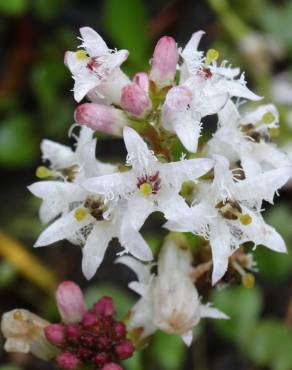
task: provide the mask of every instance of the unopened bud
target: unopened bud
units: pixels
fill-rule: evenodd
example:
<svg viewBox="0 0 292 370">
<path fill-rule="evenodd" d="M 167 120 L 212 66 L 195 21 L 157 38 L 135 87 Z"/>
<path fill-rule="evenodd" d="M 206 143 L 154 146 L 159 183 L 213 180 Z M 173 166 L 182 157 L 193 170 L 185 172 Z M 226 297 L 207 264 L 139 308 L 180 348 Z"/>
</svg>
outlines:
<svg viewBox="0 0 292 370">
<path fill-rule="evenodd" d="M 120 343 L 116 346 L 115 351 L 119 359 L 120 360 L 124 360 L 131 357 L 132 356 L 134 351 L 134 347 L 131 341 L 129 340 L 124 340 L 124 341 Z"/>
<path fill-rule="evenodd" d="M 104 367 L 103 366 L 101 370 L 124 370 L 117 364 L 113 363 L 110 363 L 106 364 Z"/>
<path fill-rule="evenodd" d="M 96 131 L 104 132 L 105 133 L 120 136 L 122 135 L 122 128 L 128 124 L 127 118 L 121 110 L 108 106 L 102 104 L 92 103 L 86 103 L 79 105 L 75 111 L 75 121 L 80 124 L 83 124 Z"/>
<path fill-rule="evenodd" d="M 140 86 L 135 83 L 131 83 L 127 85 L 122 89 L 121 104 L 122 108 L 132 115 L 139 118 L 143 118 L 148 114 L 151 109 L 152 105 L 151 101 L 146 93 Z"/>
<path fill-rule="evenodd" d="M 65 338 L 64 327 L 63 325 L 59 324 L 51 324 L 45 328 L 45 335 L 47 340 L 54 345 L 59 345 L 63 343 Z"/>
<path fill-rule="evenodd" d="M 93 311 L 97 314 L 107 316 L 113 316 L 115 313 L 115 309 L 112 298 L 110 297 L 104 297 L 94 304 Z"/>
<path fill-rule="evenodd" d="M 75 323 L 80 321 L 86 311 L 84 299 L 82 292 L 78 285 L 71 281 L 63 281 L 59 286 L 56 292 L 56 299 L 59 311 L 65 323 Z"/>
<path fill-rule="evenodd" d="M 73 353 L 69 352 L 64 352 L 58 355 L 56 360 L 57 364 L 61 369 L 68 370 L 73 370 L 77 369 L 79 365 L 79 361 L 78 359 Z"/>
<path fill-rule="evenodd" d="M 166 86 L 169 86 L 173 84 L 176 73 L 176 69 L 179 57 L 176 43 L 173 38 L 168 36 L 164 36 L 156 44 L 151 63 L 150 80 L 154 81 L 157 86 L 160 89 Z"/>
<path fill-rule="evenodd" d="M 140 73 L 136 73 L 133 78 L 133 82 L 137 84 L 140 87 L 147 93 L 148 93 L 149 87 L 149 78 L 147 73 L 143 72 L 138 72 Z"/>
</svg>

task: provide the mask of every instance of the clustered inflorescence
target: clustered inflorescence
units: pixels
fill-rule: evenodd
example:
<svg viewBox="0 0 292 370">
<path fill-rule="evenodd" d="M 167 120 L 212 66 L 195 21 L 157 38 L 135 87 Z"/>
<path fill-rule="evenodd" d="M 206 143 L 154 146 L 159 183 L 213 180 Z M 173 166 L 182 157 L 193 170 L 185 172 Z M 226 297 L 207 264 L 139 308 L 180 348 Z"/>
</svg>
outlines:
<svg viewBox="0 0 292 370">
<path fill-rule="evenodd" d="M 74 78 L 74 98 L 78 103 L 85 97 L 87 102 L 80 104 L 75 111 L 75 124 L 70 131 L 76 142 L 74 149 L 48 140 L 42 142 L 41 147 L 45 164 L 37 169 L 37 176 L 42 180 L 30 185 L 29 190 L 43 201 L 40 210 L 41 221 L 48 225 L 36 241 L 35 247 L 45 246 L 66 239 L 82 248 L 82 270 L 87 279 L 92 278 L 101 264 L 110 241 L 117 237 L 123 249 L 122 255 L 115 261 L 131 268 L 137 276 L 137 281 L 130 282 L 129 287 L 141 296 L 127 317 L 126 325 L 115 320 L 113 304 L 109 298 L 103 298 L 87 311 L 79 288 L 72 283 L 59 286 L 57 293 L 57 301 L 62 319 L 62 324 L 51 324 L 24 310 L 12 311 L 5 314 L 2 320 L 2 331 L 7 339 L 5 347 L 6 351 L 33 352 L 39 357 L 55 361 L 63 369 L 89 368 L 107 370 L 120 370 L 119 362 L 131 356 L 134 351 L 133 343 L 125 337 L 128 330 L 138 346 L 159 329 L 167 333 L 179 335 L 188 346 L 193 340 L 193 329 L 203 317 L 229 319 L 226 315 L 208 303 L 202 303 L 195 284 L 202 278 L 214 285 L 231 274 L 240 278 L 246 287 L 253 286 L 256 264 L 251 254 L 245 251 L 245 242 L 265 246 L 277 252 L 286 252 L 285 242 L 275 229 L 266 223 L 262 215 L 264 202 L 273 203 L 274 196 L 291 178 L 290 158 L 271 141 L 279 131 L 279 113 L 273 104 L 257 104 L 262 98 L 247 88 L 244 74 L 224 60 L 219 64 L 220 54 L 212 48 L 205 54 L 197 49 L 204 31 L 195 32 L 184 48 L 178 48 L 174 39 L 166 36 L 159 40 L 154 51 L 149 72 L 138 72 L 131 79 L 119 68 L 129 55 L 127 50 L 111 50 L 97 33 L 87 26 L 80 30 L 82 43 L 78 51 L 65 53 L 65 63 Z M 95 156 L 96 144 L 95 131 L 123 139 L 128 154 L 124 165 L 101 163 Z M 159 251 L 156 264 L 152 264 L 153 253 L 142 234 L 141 229 L 148 217 L 155 212 L 161 212 L 166 221 L 163 227 L 170 231 Z M 194 256 L 184 233 L 191 233 L 199 237 L 198 250 Z M 212 115 L 217 121 L 217 128 L 213 134 L 204 129 L 207 125 L 205 117 Z M 79 135 L 74 134 L 79 125 Z M 203 132 L 205 140 L 199 140 Z"/>
</svg>

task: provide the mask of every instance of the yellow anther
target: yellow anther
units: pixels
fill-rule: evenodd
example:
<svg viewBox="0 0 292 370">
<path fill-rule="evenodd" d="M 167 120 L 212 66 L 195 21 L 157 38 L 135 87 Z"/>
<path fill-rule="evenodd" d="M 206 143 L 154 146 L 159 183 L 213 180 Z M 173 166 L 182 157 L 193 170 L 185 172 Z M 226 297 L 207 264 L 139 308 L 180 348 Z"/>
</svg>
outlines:
<svg viewBox="0 0 292 370">
<path fill-rule="evenodd" d="M 141 184 L 139 188 L 141 193 L 144 195 L 148 195 L 151 194 L 153 189 L 152 190 L 152 185 L 149 183 L 144 183 L 142 184 Z"/>
<path fill-rule="evenodd" d="M 213 49 L 209 49 L 206 55 L 206 65 L 210 65 L 211 63 L 212 62 L 218 59 L 219 57 L 219 52 L 217 50 Z"/>
<path fill-rule="evenodd" d="M 21 320 L 23 319 L 23 315 L 22 315 L 21 311 L 18 310 L 13 313 L 13 318 L 16 320 Z"/>
<path fill-rule="evenodd" d="M 251 273 L 247 273 L 243 275 L 241 281 L 242 279 L 242 282 L 243 286 L 249 289 L 253 288 L 255 284 L 255 276 Z"/>
<path fill-rule="evenodd" d="M 41 179 L 47 178 L 53 176 L 54 173 L 48 168 L 44 166 L 39 166 L 38 168 L 37 166 L 36 172 L 36 176 Z"/>
<path fill-rule="evenodd" d="M 275 128 L 270 128 L 269 131 L 270 136 L 273 137 L 278 137 L 280 133 L 280 129 L 277 127 L 273 127 Z"/>
<path fill-rule="evenodd" d="M 79 60 L 84 60 L 88 58 L 88 57 L 85 50 L 79 50 L 75 52 L 76 58 Z"/>
<path fill-rule="evenodd" d="M 274 122 L 276 118 L 274 114 L 271 112 L 267 112 L 263 115 L 262 120 L 262 122 L 266 124 L 269 124 Z"/>
<path fill-rule="evenodd" d="M 240 222 L 244 225 L 249 225 L 252 221 L 252 217 L 248 214 L 245 214 L 241 215 L 239 219 L 240 219 Z"/>
<path fill-rule="evenodd" d="M 88 213 L 87 209 L 83 207 L 81 207 L 76 209 L 74 215 L 76 220 L 78 221 L 82 221 L 87 217 Z"/>
</svg>

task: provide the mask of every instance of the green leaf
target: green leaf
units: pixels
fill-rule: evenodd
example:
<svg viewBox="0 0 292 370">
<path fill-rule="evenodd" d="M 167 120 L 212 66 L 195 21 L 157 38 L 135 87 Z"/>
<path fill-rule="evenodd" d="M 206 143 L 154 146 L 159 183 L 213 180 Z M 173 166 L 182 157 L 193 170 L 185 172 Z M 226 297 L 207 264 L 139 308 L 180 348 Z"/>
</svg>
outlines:
<svg viewBox="0 0 292 370">
<path fill-rule="evenodd" d="M 22 368 L 16 365 L 10 364 L 5 364 L 0 366 L 0 370 L 22 370 Z"/>
<path fill-rule="evenodd" d="M 258 319 L 262 304 L 259 290 L 256 287 L 252 289 L 248 289 L 241 286 L 235 286 L 233 287 L 229 287 L 222 291 L 214 291 L 212 300 L 217 308 L 229 315 L 230 319 L 228 320 L 216 320 L 212 323 L 216 329 L 223 337 L 236 342 L 240 345 L 245 345 L 249 339 L 250 333 Z"/>
<path fill-rule="evenodd" d="M 149 52 L 150 40 L 146 28 L 148 17 L 145 4 L 142 0 L 123 0 L 122 2 L 119 0 L 107 0 L 105 3 L 104 13 L 105 27 L 108 34 L 117 48 L 128 49 L 130 52 L 129 61 L 133 63 L 137 69 L 142 69 L 147 65 L 149 57 Z"/>
<path fill-rule="evenodd" d="M 35 12 L 38 17 L 45 19 L 51 19 L 57 17 L 62 11 L 63 10 L 65 1 L 63 0 L 49 0 L 51 1 L 43 0 L 34 0 L 32 3 L 34 12 Z"/>
<path fill-rule="evenodd" d="M 0 130 L 0 165 L 7 167 L 23 167 L 30 166 L 36 159 L 39 153 L 37 140 L 35 136 L 34 129 L 30 120 L 26 115 L 16 114 L 3 121 Z"/>
<path fill-rule="evenodd" d="M 151 346 L 152 353 L 155 359 L 159 364 L 162 369 L 169 370 L 178 370 L 182 368 L 186 354 L 186 348 L 187 348 L 180 337 L 176 335 L 170 335 L 160 331 L 158 331 L 154 336 L 152 341 Z"/>
<path fill-rule="evenodd" d="M 287 220 L 291 219 L 292 215 L 291 211 L 287 205 L 280 203 L 273 207 L 267 214 L 265 218 L 267 223 L 276 228 L 276 229 L 285 240 L 287 246 L 289 250 L 288 254 L 275 253 L 267 248 L 261 246 L 256 249 L 254 253 L 254 257 L 259 269 L 260 273 L 264 277 L 269 280 L 281 280 L 286 279 L 288 275 L 292 273 L 292 229 L 290 224 Z"/>
<path fill-rule="evenodd" d="M 27 0 L 0 0 L 0 12 L 6 13 L 8 15 L 18 15 L 23 13 L 27 10 L 29 3 L 29 1 Z"/>
<path fill-rule="evenodd" d="M 62 88 L 69 78 L 69 74 L 68 74 L 66 69 L 63 65 L 61 60 L 47 60 L 42 62 L 34 67 L 32 71 L 31 81 L 34 92 L 36 97 L 43 108 L 49 110 L 50 115 L 53 108 L 55 111 L 54 105 L 56 101 L 60 95 Z"/>
<path fill-rule="evenodd" d="M 142 364 L 142 359 L 141 352 L 139 352 L 135 351 L 133 356 L 129 359 L 125 361 L 123 361 L 123 367 L 127 370 L 141 370 L 143 369 Z"/>
<path fill-rule="evenodd" d="M 16 276 L 17 273 L 16 270 L 13 265 L 12 265 L 8 262 L 4 260 L 0 262 L 0 288 L 6 287 L 9 286 Z"/>
<path fill-rule="evenodd" d="M 125 290 L 108 283 L 109 284 L 101 284 L 89 287 L 85 292 L 85 298 L 87 305 L 87 307 L 91 307 L 96 301 L 104 296 L 108 296 L 112 297 L 117 311 L 117 316 L 121 319 L 126 316 L 129 311 L 133 306 L 135 302 L 134 298 Z"/>
<path fill-rule="evenodd" d="M 283 325 L 280 321 L 272 320 L 265 320 L 257 325 L 252 332 L 248 342 L 247 343 L 247 351 L 251 359 L 261 366 L 268 366 L 274 370 L 290 370 L 292 367 L 292 354 L 291 350 L 292 346 L 292 335 L 291 330 Z"/>
</svg>

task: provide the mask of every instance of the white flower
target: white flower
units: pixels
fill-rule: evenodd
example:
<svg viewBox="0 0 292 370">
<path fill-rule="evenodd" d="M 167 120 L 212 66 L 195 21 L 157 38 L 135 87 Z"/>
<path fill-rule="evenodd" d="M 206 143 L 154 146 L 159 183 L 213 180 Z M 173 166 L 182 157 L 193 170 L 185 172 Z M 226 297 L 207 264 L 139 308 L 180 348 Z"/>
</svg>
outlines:
<svg viewBox="0 0 292 370">
<path fill-rule="evenodd" d="M 192 270 L 191 261 L 191 255 L 188 249 L 185 245 L 181 245 L 174 239 L 168 238 L 161 250 L 158 261 L 158 275 L 151 275 L 149 266 L 144 265 L 130 257 L 122 257 L 117 260 L 118 263 L 122 263 L 130 267 L 137 275 L 139 282 L 132 282 L 128 285 L 135 291 L 142 296 L 131 311 L 128 324 L 130 330 L 141 329 L 141 335 L 140 340 L 152 334 L 158 329 L 170 334 L 176 334 L 182 337 L 186 344 L 190 345 L 193 337 L 192 330 L 203 317 L 209 317 L 221 319 L 227 319 L 228 317 L 217 309 L 207 305 L 202 304 L 195 286 L 190 276 Z"/>
<path fill-rule="evenodd" d="M 65 57 L 65 63 L 70 70 L 75 81 L 74 90 L 74 99 L 79 102 L 91 91 L 90 96 L 94 101 L 104 98 L 110 98 L 117 104 L 120 98 L 120 92 L 122 87 L 130 81 L 121 71 L 119 67 L 128 57 L 128 50 L 114 51 L 108 48 L 106 44 L 99 34 L 89 27 L 82 27 L 80 30 L 83 49 L 76 52 L 66 52 Z M 99 85 L 100 89 L 96 89 Z"/>
<path fill-rule="evenodd" d="M 95 159 L 95 150 L 96 140 L 92 140 L 92 130 L 82 126 L 75 152 L 67 147 L 47 141 L 42 147 L 45 158 L 50 159 L 52 167 L 58 173 L 64 172 L 63 165 L 70 169 L 74 166 L 77 175 L 72 182 L 66 181 L 40 181 L 29 186 L 29 190 L 36 196 L 43 200 L 40 210 L 40 217 L 42 222 L 46 223 L 60 216 L 42 232 L 35 244 L 36 247 L 49 245 L 63 239 L 82 246 L 83 256 L 82 268 L 84 274 L 88 279 L 93 276 L 102 261 L 107 247 L 112 238 L 117 237 L 125 248 L 135 256 L 144 260 L 152 259 L 152 254 L 145 242 L 137 231 L 129 229 L 127 237 L 122 236 L 121 224 L 125 207 L 124 203 L 105 200 L 103 196 L 90 193 L 80 186 L 80 180 L 84 180 L 89 176 L 96 176 L 110 173 L 116 170 L 115 166 L 101 163 Z"/>
<path fill-rule="evenodd" d="M 167 219 L 175 217 L 188 207 L 184 200 L 179 194 L 183 182 L 189 180 L 194 180 L 207 172 L 212 168 L 213 160 L 203 158 L 167 163 L 160 162 L 148 148 L 146 144 L 138 134 L 132 128 L 124 127 L 124 139 L 128 154 L 128 164 L 133 167 L 130 171 L 97 177 L 84 181 L 83 186 L 90 192 L 103 195 L 107 199 L 123 199 L 127 201 L 127 213 L 124 218 L 123 227 L 126 236 L 130 239 L 132 234 L 129 231 L 133 229 L 138 230 L 142 227 L 147 217 L 154 211 L 161 211 Z"/>
<path fill-rule="evenodd" d="M 180 84 L 172 88 L 167 94 L 162 110 L 162 123 L 164 128 L 172 132 L 175 132 L 187 150 L 191 152 L 196 152 L 201 128 L 201 120 L 203 117 L 217 113 L 222 109 L 229 98 L 234 96 L 254 100 L 262 99 L 253 93 L 246 86 L 246 84 L 243 73 L 237 81 L 235 78 L 239 73 L 239 69 L 232 69 L 226 66 L 226 60 L 219 66 L 217 66 L 218 51 L 213 50 L 209 50 L 206 57 L 196 48 L 203 33 L 203 31 L 196 32 L 181 53 L 183 60 L 180 70 Z"/>
<path fill-rule="evenodd" d="M 47 341 L 44 334 L 44 330 L 50 323 L 29 311 L 22 309 L 14 309 L 14 310 L 4 313 L 1 322 L 1 330 L 6 340 L 4 347 L 5 351 L 9 352 L 32 353 L 37 357 L 44 360 L 52 360 L 57 354 L 58 350 Z"/>
<path fill-rule="evenodd" d="M 210 49 L 204 58 L 203 53 L 197 50 L 201 38 L 204 33 L 205 32 L 199 31 L 194 33 L 190 40 L 181 52 L 183 63 L 181 67 L 180 84 L 191 83 L 194 87 L 194 89 L 204 90 L 209 95 L 216 94 L 221 94 L 228 93 L 230 97 L 239 97 L 251 100 L 258 100 L 262 98 L 255 94 L 246 87 L 246 82 L 243 74 L 242 73 L 239 79 L 234 79 L 240 72 L 239 68 L 232 68 L 227 65 L 227 61 L 223 61 L 221 65 L 217 66 L 217 61 L 219 54 L 216 50 Z"/>
<path fill-rule="evenodd" d="M 260 213 L 260 208 L 263 200 L 271 202 L 276 191 L 286 183 L 290 175 L 288 170 L 284 168 L 268 171 L 253 178 L 240 181 L 234 178 L 227 159 L 217 155 L 214 170 L 214 181 L 210 183 L 202 183 L 198 185 L 197 203 L 188 209 L 184 217 L 166 222 L 165 227 L 171 230 L 181 232 L 191 232 L 202 236 L 210 241 L 212 252 L 213 266 L 212 283 L 214 284 L 225 274 L 228 264 L 228 257 L 242 244 L 248 241 L 254 242 L 255 246 L 262 244 L 277 252 L 286 252 L 285 242 L 275 229 L 265 223 Z"/>
<path fill-rule="evenodd" d="M 217 154 L 227 157 L 231 163 L 235 163 L 239 161 L 246 178 L 252 177 L 265 171 L 285 167 L 291 167 L 291 162 L 286 154 L 278 149 L 274 144 L 266 142 L 265 138 L 269 138 L 269 131 L 273 129 L 277 129 L 279 125 L 279 115 L 274 105 L 270 104 L 260 106 L 253 111 L 248 111 L 241 116 L 233 102 L 229 100 L 224 107 L 218 114 L 219 122 L 219 126 L 212 139 L 208 142 L 206 150 L 208 155 Z"/>
</svg>

